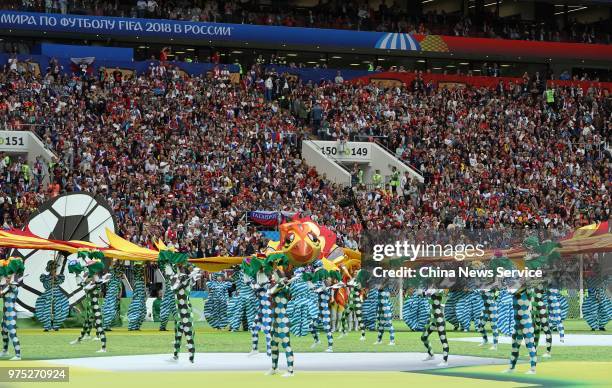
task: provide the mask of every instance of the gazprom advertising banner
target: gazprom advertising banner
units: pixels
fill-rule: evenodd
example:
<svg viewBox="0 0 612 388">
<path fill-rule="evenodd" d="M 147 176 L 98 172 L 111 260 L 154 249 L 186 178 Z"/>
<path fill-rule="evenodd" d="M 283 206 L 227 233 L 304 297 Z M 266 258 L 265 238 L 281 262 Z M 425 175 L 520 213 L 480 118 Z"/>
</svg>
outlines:
<svg viewBox="0 0 612 388">
<path fill-rule="evenodd" d="M 482 54 L 504 57 L 520 56 L 539 58 L 577 58 L 602 61 L 612 60 L 612 45 L 510 40 L 482 38 L 470 38 L 436 35 L 424 35 L 403 33 L 375 32 L 276 26 L 269 26 L 147 19 L 145 19 L 35 13 L 10 11 L 0 11 L 0 29 L 27 32 L 70 33 L 76 35 L 89 35 L 161 38 L 168 41 L 174 40 L 200 42 L 209 40 L 217 42 L 222 41 L 239 43 L 268 44 L 279 46 L 305 46 L 319 49 L 323 47 L 348 50 L 373 49 L 429 53 Z"/>
</svg>

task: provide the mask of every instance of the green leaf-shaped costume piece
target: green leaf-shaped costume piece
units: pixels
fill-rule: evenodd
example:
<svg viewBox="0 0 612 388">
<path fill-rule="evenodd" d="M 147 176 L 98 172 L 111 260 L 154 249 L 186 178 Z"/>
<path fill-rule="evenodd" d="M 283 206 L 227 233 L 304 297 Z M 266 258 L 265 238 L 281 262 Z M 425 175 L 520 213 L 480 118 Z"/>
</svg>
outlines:
<svg viewBox="0 0 612 388">
<path fill-rule="evenodd" d="M 515 266 L 513 262 L 508 258 L 504 256 L 495 256 L 490 260 L 489 265 L 490 269 L 496 270 L 497 268 L 502 267 L 502 268 L 510 270 L 515 269 Z"/>
<path fill-rule="evenodd" d="M 73 261 L 71 261 L 68 265 L 68 269 L 69 273 L 79 274 L 84 271 L 84 268 L 81 263 L 75 260 Z"/>
<path fill-rule="evenodd" d="M 263 269 L 264 263 L 263 259 L 258 258 L 253 256 L 254 257 L 245 258 L 240 266 L 242 271 L 246 274 L 252 278 L 256 278 L 257 274 L 262 267 Z"/>
<path fill-rule="evenodd" d="M 161 269 L 167 264 L 174 265 L 183 265 L 188 262 L 188 258 L 187 254 L 173 251 L 171 250 L 161 250 L 158 255 L 158 263 Z"/>
<path fill-rule="evenodd" d="M 7 275 L 9 275 L 17 273 L 23 273 L 25 268 L 24 261 L 20 258 L 10 258 L 6 270 Z"/>
<path fill-rule="evenodd" d="M 530 269 L 539 269 L 549 265 L 561 258 L 560 253 L 555 249 L 561 246 L 561 244 L 550 241 L 546 241 L 541 244 L 540 245 L 536 237 L 531 237 L 526 239 L 523 245 L 537 254 L 536 257 L 525 261 L 526 267 Z"/>
<path fill-rule="evenodd" d="M 93 260 L 90 264 L 88 264 L 87 268 L 90 276 L 103 271 L 105 266 L 104 267 L 104 262 L 98 259 Z"/>
<path fill-rule="evenodd" d="M 329 279 L 335 279 L 341 281 L 342 279 L 340 271 L 333 270 L 329 271 L 323 268 L 319 268 L 313 273 L 309 273 L 307 272 L 303 273 L 302 278 L 305 281 L 317 282 L 322 281 Z"/>
</svg>

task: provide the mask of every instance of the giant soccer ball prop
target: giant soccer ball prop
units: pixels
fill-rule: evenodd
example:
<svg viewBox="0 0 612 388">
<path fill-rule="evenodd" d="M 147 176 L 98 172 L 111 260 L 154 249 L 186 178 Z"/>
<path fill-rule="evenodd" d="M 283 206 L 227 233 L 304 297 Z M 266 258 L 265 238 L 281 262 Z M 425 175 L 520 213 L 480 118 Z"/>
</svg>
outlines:
<svg viewBox="0 0 612 388">
<path fill-rule="evenodd" d="M 42 238 L 68 241 L 73 240 L 87 241 L 102 247 L 107 246 L 106 239 L 106 228 L 115 232 L 116 224 L 112 210 L 104 198 L 84 193 L 71 193 L 56 197 L 40 206 L 36 212 L 32 214 L 25 229 L 37 236 Z M 45 291 L 39 276 L 44 273 L 48 261 L 55 260 L 58 264 L 57 269 L 65 275 L 65 281 L 61 284 L 61 289 L 68 299 L 71 307 L 84 297 L 84 291 L 77 285 L 75 276 L 68 273 L 67 261 L 76 257 L 76 253 L 65 258 L 61 253 L 55 251 L 24 249 L 14 249 L 11 255 L 24 258 L 25 267 L 24 278 L 18 293 L 17 306 L 18 310 L 34 313 L 36 300 Z"/>
</svg>

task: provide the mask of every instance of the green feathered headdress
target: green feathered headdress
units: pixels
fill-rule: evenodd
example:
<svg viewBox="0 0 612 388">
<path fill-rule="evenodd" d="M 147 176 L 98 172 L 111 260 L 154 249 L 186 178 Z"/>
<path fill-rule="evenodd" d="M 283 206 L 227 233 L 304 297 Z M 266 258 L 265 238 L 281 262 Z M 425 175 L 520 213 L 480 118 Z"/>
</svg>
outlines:
<svg viewBox="0 0 612 388">
<path fill-rule="evenodd" d="M 22 259 L 17 257 L 10 257 L 8 260 L 7 271 L 7 275 L 9 275 L 17 273 L 23 273 L 25 269 L 25 267 L 24 263 Z"/>
<path fill-rule="evenodd" d="M 188 254 L 172 251 L 174 250 L 166 249 L 168 250 L 163 250 L 159 252 L 158 257 L 158 264 L 162 269 L 166 264 L 175 265 L 185 265 L 188 261 Z"/>
<path fill-rule="evenodd" d="M 561 257 L 560 253 L 555 249 L 561 247 L 561 244 L 551 241 L 546 241 L 541 244 L 536 245 L 531 248 L 537 255 L 535 257 L 525 260 L 525 265 L 530 269 L 538 269 L 547 266 L 560 259 Z"/>
<path fill-rule="evenodd" d="M 342 279 L 340 271 L 333 270 L 329 271 L 323 268 L 319 268 L 314 272 L 304 272 L 302 275 L 302 279 L 305 281 L 309 281 L 314 282 L 323 281 L 327 279 L 335 279 L 341 281 Z"/>
<path fill-rule="evenodd" d="M 69 273 L 79 274 L 84 271 L 84 267 L 82 265 L 78 260 L 71 260 L 68 265 L 68 269 Z"/>
<path fill-rule="evenodd" d="M 264 264 L 263 260 L 254 256 L 250 257 L 244 258 L 240 266 L 241 270 L 246 274 L 252 278 L 255 278 L 257 274 Z"/>
<path fill-rule="evenodd" d="M 90 276 L 103 271 L 105 266 L 103 261 L 99 259 L 95 259 L 90 261 L 87 265 L 87 269 Z"/>
<path fill-rule="evenodd" d="M 241 270 L 250 277 L 255 278 L 260 270 L 264 272 L 266 275 L 270 275 L 273 271 L 275 267 L 280 266 L 286 267 L 289 263 L 287 256 L 283 253 L 274 253 L 269 255 L 264 258 L 260 258 L 255 256 L 248 257 L 244 259 L 240 266 Z"/>
<path fill-rule="evenodd" d="M 503 254 L 499 251 L 494 254 L 489 263 L 489 268 L 494 270 L 500 267 L 510 270 L 515 269 L 515 264 L 508 258 L 502 255 Z"/>
</svg>

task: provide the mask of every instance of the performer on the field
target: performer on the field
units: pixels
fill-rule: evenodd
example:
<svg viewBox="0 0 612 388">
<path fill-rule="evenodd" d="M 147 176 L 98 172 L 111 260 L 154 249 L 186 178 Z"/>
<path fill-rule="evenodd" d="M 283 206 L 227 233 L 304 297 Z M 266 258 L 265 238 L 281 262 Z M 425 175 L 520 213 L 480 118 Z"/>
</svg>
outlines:
<svg viewBox="0 0 612 388">
<path fill-rule="evenodd" d="M 425 291 L 425 295 L 429 295 L 431 303 L 431 316 L 422 334 L 421 339 L 427 351 L 428 355 L 424 360 L 425 361 L 434 360 L 434 353 L 429 341 L 429 337 L 434 330 L 438 334 L 443 350 L 443 361 L 438 365 L 444 367 L 448 366 L 449 346 L 446 331 L 445 329 L 446 323 L 442 306 L 442 298 L 443 294 L 442 290 L 430 289 Z"/>
<path fill-rule="evenodd" d="M 607 324 L 612 318 L 612 301 L 605 292 L 608 286 L 608 279 L 602 277 L 601 274 L 594 270 L 586 273 L 585 281 L 588 294 L 584 301 L 582 308 L 584 319 L 594 332 L 596 330 L 604 331 Z"/>
<path fill-rule="evenodd" d="M 371 287 L 367 292 L 366 297 L 362 305 L 362 319 L 364 327 L 369 330 L 375 330 L 378 301 L 378 295 L 379 291 L 376 287 Z M 361 337 L 365 339 L 365 334 Z"/>
<path fill-rule="evenodd" d="M 480 290 L 474 289 L 471 284 L 469 284 L 467 290 L 464 290 L 462 297 L 458 300 L 455 308 L 457 321 L 459 322 L 459 327 L 466 332 L 470 330 L 472 322 L 474 323 L 474 328 L 478 328 L 478 321 L 482 314 L 484 306 L 482 296 Z"/>
<path fill-rule="evenodd" d="M 514 326 L 513 297 L 512 295 L 505 286 L 499 291 L 496 304 L 497 308 L 497 322 L 498 330 L 503 334 L 507 336 L 511 336 L 514 331 Z"/>
<path fill-rule="evenodd" d="M 385 329 L 389 332 L 390 339 L 389 346 L 395 346 L 395 332 L 392 321 L 393 317 L 393 309 L 390 300 L 390 288 L 388 284 L 384 284 L 379 288 L 377 311 L 377 329 L 378 333 L 377 340 L 374 344 L 381 344 Z"/>
<path fill-rule="evenodd" d="M 255 321 L 257 303 L 257 299 L 253 290 L 250 284 L 251 280 L 249 276 L 245 274 L 242 270 L 236 270 L 233 275 L 234 283 L 236 288 L 235 305 L 233 308 L 227 307 L 230 314 L 229 324 L 232 331 L 236 331 L 239 330 L 241 325 L 246 324 L 246 328 L 244 329 L 251 331 Z"/>
<path fill-rule="evenodd" d="M 330 290 L 331 286 L 331 278 L 327 277 L 324 277 L 314 283 L 314 291 L 317 296 L 318 306 L 318 316 L 316 320 L 316 324 L 312 326 L 312 333 L 314 341 L 313 345 L 310 347 L 314 347 L 320 343 L 317 327 L 318 325 L 325 331 L 327 339 L 327 347 L 326 352 L 333 352 L 333 335 L 331 329 L 331 319 L 330 304 L 331 294 Z M 322 273 L 328 273 L 323 267 L 323 263 L 319 260 L 313 263 L 313 267 L 315 268 L 315 277 L 319 271 Z"/>
<path fill-rule="evenodd" d="M 365 341 L 365 328 L 362 315 L 362 306 L 363 302 L 362 297 L 362 293 L 365 271 L 361 270 L 358 270 L 357 274 L 347 282 L 347 287 L 349 291 L 349 296 L 347 308 L 345 310 L 342 317 L 342 334 L 346 336 L 346 327 L 348 323 L 350 329 L 351 318 L 355 329 L 359 328 L 361 333 L 360 340 Z"/>
<path fill-rule="evenodd" d="M 252 356 L 258 354 L 259 332 L 263 331 L 266 343 L 266 354 L 271 357 L 271 332 L 272 316 L 271 299 L 268 293 L 270 286 L 269 277 L 262 268 L 250 276 L 245 271 L 245 282 L 252 288 L 257 299 L 255 319 L 251 331 L 252 346 L 249 355 Z M 243 273 L 245 270 L 243 264 Z"/>
<path fill-rule="evenodd" d="M 294 356 L 290 341 L 290 336 L 289 319 L 286 311 L 286 307 L 290 297 L 289 282 L 283 270 L 277 269 L 273 275 L 274 284 L 269 291 L 273 301 L 273 320 L 272 329 L 271 352 L 272 367 L 266 374 L 271 375 L 276 374 L 278 370 L 279 352 L 279 346 L 283 346 L 285 353 L 288 368 L 285 376 L 289 377 L 294 375 Z"/>
<path fill-rule="evenodd" d="M 313 333 L 315 320 L 318 319 L 319 314 L 318 301 L 318 297 L 312 291 L 308 281 L 304 280 L 303 275 L 305 271 L 304 267 L 294 268 L 292 281 L 288 286 L 290 290 L 291 297 L 286 307 L 286 311 L 290 324 L 291 334 L 301 337 Z"/>
<path fill-rule="evenodd" d="M 218 329 L 222 329 L 228 326 L 228 316 L 227 311 L 229 295 L 228 296 L 228 291 L 232 286 L 231 282 L 225 281 L 223 279 L 223 273 L 217 273 L 215 279 L 206 282 L 209 293 L 204 309 L 204 316 L 211 327 Z"/>
<path fill-rule="evenodd" d="M 541 356 L 544 358 L 551 358 L 552 342 L 552 332 L 550 326 L 547 299 L 547 291 L 542 287 L 536 287 L 533 291 L 534 339 L 534 344 L 536 347 L 536 353 L 539 342 L 541 332 L 544 332 L 546 343 L 546 353 Z"/>
<path fill-rule="evenodd" d="M 170 276 L 166 274 L 165 266 L 171 264 L 165 263 L 163 261 L 159 263 L 159 269 L 164 276 L 164 283 L 163 294 L 161 303 L 160 308 L 160 324 L 159 331 L 167 331 L 167 325 L 169 320 L 175 316 L 176 312 L 176 300 L 174 291 L 172 289 L 172 281 Z"/>
<path fill-rule="evenodd" d="M 537 310 L 543 309 L 543 296 L 538 296 L 536 291 L 535 299 L 532 293 L 533 288 L 529 287 L 530 283 L 529 284 L 525 278 L 520 281 L 516 281 L 517 285 L 513 286 L 513 306 L 515 326 L 512 336 L 512 350 L 510 360 L 510 367 L 505 372 L 514 372 L 519 355 L 520 345 L 523 339 L 529 352 L 530 364 L 530 368 L 527 374 L 535 374 L 536 370 L 537 358 L 536 348 L 537 344 L 536 331 L 533 316 L 535 316 L 540 326 L 538 330 L 545 329 L 541 310 L 533 312 L 532 298 L 534 298 Z M 525 257 L 525 266 L 531 269 L 541 268 L 560 258 L 560 254 L 554 249 L 559 245 L 552 242 L 545 242 L 540 244 L 537 237 L 533 236 L 525 239 L 523 245 L 528 251 Z M 536 282 L 536 288 L 540 286 Z"/>
<path fill-rule="evenodd" d="M 495 289 L 490 289 L 486 290 L 481 290 L 481 295 L 483 303 L 483 307 L 481 315 L 478 321 L 478 330 L 481 334 L 482 338 L 482 343 L 478 346 L 485 346 L 488 342 L 488 338 L 486 330 L 486 323 L 490 322 L 493 338 L 493 343 L 490 349 L 492 350 L 496 350 L 498 345 L 498 340 L 499 334 L 497 326 L 497 307 L 495 295 Z"/>
<path fill-rule="evenodd" d="M 411 330 L 421 332 L 423 331 L 430 317 L 431 306 L 427 297 L 423 294 L 423 290 L 415 289 L 405 300 L 402 309 L 402 318 L 406 324 Z"/>
<path fill-rule="evenodd" d="M 453 325 L 453 330 L 463 330 L 457 316 L 457 305 L 460 300 L 465 296 L 465 291 L 457 289 L 449 290 L 447 297 L 444 307 L 444 315 L 446 322 L 447 322 Z"/>
<path fill-rule="evenodd" d="M 146 291 L 144 273 L 144 264 L 138 262 L 133 266 L 134 276 L 134 284 L 132 298 L 131 302 L 129 306 L 127 315 L 128 319 L 128 331 L 139 331 L 146 316 Z"/>
<path fill-rule="evenodd" d="M 526 373 L 534 374 L 537 362 L 536 347 L 534 341 L 534 327 L 532 317 L 532 308 L 531 295 L 526 287 L 522 287 L 513 292 L 513 309 L 515 326 L 512 335 L 512 348 L 510 360 L 510 367 L 504 372 L 514 372 L 518 359 L 521 342 L 524 341 L 529 353 L 530 363 L 530 370 Z"/>
<path fill-rule="evenodd" d="M 557 330 L 560 338 L 560 342 L 564 343 L 564 329 L 562 309 L 563 305 L 567 306 L 567 300 L 562 296 L 557 288 L 549 288 L 547 295 L 547 302 L 549 313 L 549 317 L 551 328 L 551 330 Z"/>
<path fill-rule="evenodd" d="M 192 287 L 201 277 L 201 273 L 197 267 L 186 266 L 186 260 L 176 264 L 177 268 L 176 272 L 172 279 L 173 281 L 172 289 L 175 294 L 177 312 L 174 325 L 175 329 L 175 337 L 173 359 L 178 361 L 178 354 L 180 350 L 182 338 L 185 337 L 186 345 L 189 355 L 189 361 L 194 364 L 195 353 L 195 349 L 193 319 L 192 307 L 189 296 Z"/>
<path fill-rule="evenodd" d="M 69 303 L 67 298 L 59 286 L 64 282 L 65 278 L 63 274 L 57 272 L 57 265 L 54 260 L 50 260 L 47 264 L 46 269 L 46 273 L 40 274 L 40 280 L 46 290 L 36 299 L 36 306 L 35 315 L 37 320 L 43 324 L 44 331 L 54 330 L 57 331 L 61 326 L 68 316 L 69 312 Z"/>
<path fill-rule="evenodd" d="M 108 283 L 102 311 L 103 317 L 103 326 L 105 331 L 111 331 L 111 328 L 120 317 L 120 304 L 122 289 L 122 282 L 124 271 L 124 266 L 120 261 L 114 260 L 110 270 L 111 277 Z"/>
<path fill-rule="evenodd" d="M 332 285 L 329 289 L 331 294 L 330 299 L 331 327 L 331 332 L 342 331 L 342 318 L 346 310 L 348 302 L 348 289 L 345 283 L 342 280 L 332 279 Z"/>
<path fill-rule="evenodd" d="M 91 252 L 81 251 L 79 257 L 85 258 L 87 267 L 85 268 L 77 261 L 72 261 L 69 265 L 69 273 L 76 273 L 80 286 L 81 284 L 90 302 L 89 311 L 86 312 L 82 330 L 80 336 L 70 344 L 76 344 L 81 342 L 86 334 L 90 331 L 92 323 L 96 330 L 96 334 L 101 343 L 101 349 L 96 352 L 106 352 L 107 346 L 107 341 L 104 329 L 102 323 L 102 315 L 100 307 L 100 286 L 110 280 L 110 274 L 99 276 L 104 267 L 102 260 L 104 257 L 102 252 L 96 251 Z"/>
<path fill-rule="evenodd" d="M 0 294 L 3 298 L 3 314 L 1 326 L 3 345 L 2 353 L 0 353 L 0 357 L 4 357 L 8 355 L 9 343 L 11 343 L 15 351 L 15 355 L 10 361 L 16 361 L 21 360 L 21 348 L 19 339 L 17 335 L 17 316 L 15 306 L 18 292 L 20 284 L 23 278 L 23 274 L 25 267 L 22 259 L 15 257 L 11 257 L 7 260 L 3 260 L 0 264 L 0 275 L 4 280 Z"/>
</svg>

